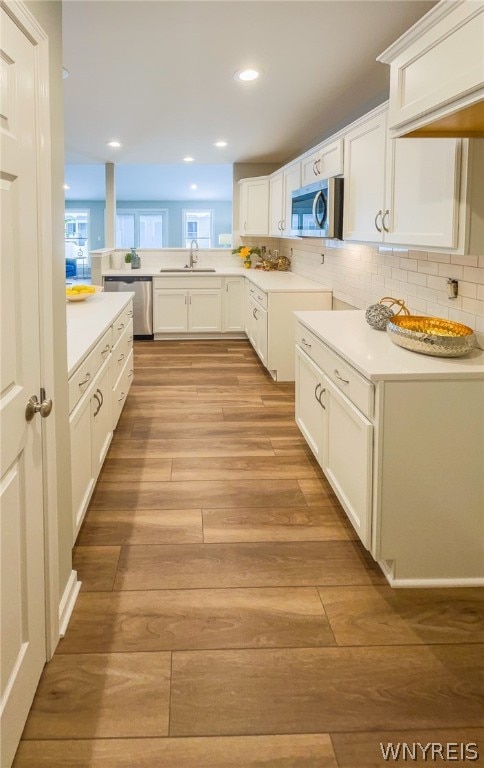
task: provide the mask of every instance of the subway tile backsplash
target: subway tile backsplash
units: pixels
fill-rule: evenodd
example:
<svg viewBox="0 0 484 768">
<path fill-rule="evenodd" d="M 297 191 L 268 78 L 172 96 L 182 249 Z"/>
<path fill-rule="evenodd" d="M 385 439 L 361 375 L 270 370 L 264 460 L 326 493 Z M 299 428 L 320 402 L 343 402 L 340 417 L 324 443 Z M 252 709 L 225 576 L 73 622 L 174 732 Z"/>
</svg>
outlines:
<svg viewBox="0 0 484 768">
<path fill-rule="evenodd" d="M 411 313 L 444 317 L 463 323 L 476 331 L 479 344 L 484 349 L 484 255 L 461 256 L 445 253 L 409 250 L 398 247 L 361 245 L 337 241 L 285 240 L 264 241 L 269 248 L 279 248 L 280 253 L 289 257 L 292 263 L 292 271 L 322 283 L 333 289 L 334 298 L 363 310 L 384 296 L 393 296 L 404 300 Z M 449 277 L 459 280 L 459 296 L 455 299 L 448 299 L 446 282 Z M 324 252 L 324 265 L 320 262 Z"/>
</svg>

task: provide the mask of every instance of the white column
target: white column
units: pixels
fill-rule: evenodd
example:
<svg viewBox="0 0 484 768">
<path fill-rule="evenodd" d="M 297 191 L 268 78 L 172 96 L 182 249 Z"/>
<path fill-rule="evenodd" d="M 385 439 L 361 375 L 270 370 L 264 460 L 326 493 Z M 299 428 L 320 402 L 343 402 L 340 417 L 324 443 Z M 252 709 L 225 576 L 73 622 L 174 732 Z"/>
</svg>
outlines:
<svg viewBox="0 0 484 768">
<path fill-rule="evenodd" d="M 105 212 L 105 248 L 115 248 L 116 200 L 115 175 L 115 167 L 114 163 L 105 163 L 105 170 L 106 201 Z"/>
</svg>

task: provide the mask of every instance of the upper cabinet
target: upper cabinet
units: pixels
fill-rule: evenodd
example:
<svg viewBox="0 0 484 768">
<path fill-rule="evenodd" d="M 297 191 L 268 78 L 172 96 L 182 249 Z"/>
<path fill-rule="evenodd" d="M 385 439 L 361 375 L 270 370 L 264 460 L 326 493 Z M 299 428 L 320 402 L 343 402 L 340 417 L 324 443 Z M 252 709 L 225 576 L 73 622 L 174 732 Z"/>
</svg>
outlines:
<svg viewBox="0 0 484 768">
<path fill-rule="evenodd" d="M 484 58 L 483 51 L 484 29 L 484 3 L 480 0 L 461 0 L 450 2 L 442 0 L 416 24 L 383 53 L 378 60 L 390 65 L 390 96 L 389 129 L 393 137 L 406 135 L 464 137 L 484 136 Z"/>
<path fill-rule="evenodd" d="M 320 179 L 324 179 L 343 174 L 343 139 L 338 139 L 319 148 L 310 154 L 303 157 L 301 161 L 301 169 L 302 179 L 301 186 L 306 186 Z"/>
<path fill-rule="evenodd" d="M 298 161 L 271 175 L 269 191 L 270 204 L 269 227 L 269 235 L 278 237 L 291 235 L 291 219 L 292 199 L 291 192 L 301 186 L 301 163 Z"/>
<path fill-rule="evenodd" d="M 267 176 L 248 178 L 239 181 L 240 191 L 239 229 L 241 235 L 267 235 L 269 224 L 269 180 Z"/>
<path fill-rule="evenodd" d="M 369 118 L 358 121 L 345 137 L 345 184 L 344 239 L 451 250 L 463 253 L 467 250 L 473 221 L 465 216 L 469 200 L 478 198 L 470 194 L 471 184 L 475 187 L 479 176 L 478 165 L 482 163 L 482 143 L 473 147 L 474 161 L 471 165 L 468 143 L 458 139 L 391 139 L 386 129 L 387 112 L 375 110 Z"/>
</svg>

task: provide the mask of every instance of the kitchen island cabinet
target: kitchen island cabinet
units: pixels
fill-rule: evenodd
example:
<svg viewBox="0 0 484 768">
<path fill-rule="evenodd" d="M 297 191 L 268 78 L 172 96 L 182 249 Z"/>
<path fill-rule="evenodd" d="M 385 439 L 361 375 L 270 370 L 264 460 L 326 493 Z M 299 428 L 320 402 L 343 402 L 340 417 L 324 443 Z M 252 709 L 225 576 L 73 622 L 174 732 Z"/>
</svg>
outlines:
<svg viewBox="0 0 484 768">
<path fill-rule="evenodd" d="M 69 400 L 70 408 L 71 475 L 72 484 L 73 544 L 77 536 L 104 460 L 133 376 L 132 333 L 132 293 L 116 294 L 98 294 L 87 301 L 67 306 Z M 122 383 L 123 397 L 119 401 L 119 390 Z"/>
<path fill-rule="evenodd" d="M 484 586 L 484 351 L 477 349 L 464 358 L 446 359 L 417 354 L 393 345 L 386 333 L 370 329 L 360 311 L 336 312 L 297 312 L 296 422 L 366 548 L 380 564 L 391 586 Z"/>
</svg>

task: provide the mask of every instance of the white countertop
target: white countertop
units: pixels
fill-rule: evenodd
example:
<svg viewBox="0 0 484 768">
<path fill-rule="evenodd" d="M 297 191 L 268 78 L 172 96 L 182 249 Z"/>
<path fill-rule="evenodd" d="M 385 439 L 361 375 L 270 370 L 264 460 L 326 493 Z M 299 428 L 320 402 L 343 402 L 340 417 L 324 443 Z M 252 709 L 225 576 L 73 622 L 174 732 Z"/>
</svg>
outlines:
<svg viewBox="0 0 484 768">
<path fill-rule="evenodd" d="M 67 302 L 66 310 L 67 322 L 67 344 L 68 366 L 68 377 L 70 377 L 100 339 L 117 315 L 127 306 L 134 295 L 133 292 L 122 292 L 120 293 L 100 293 L 88 297 L 85 301 L 75 302 Z"/>
<path fill-rule="evenodd" d="M 477 348 L 468 355 L 460 358 L 442 358 L 416 353 L 399 347 L 392 342 L 386 332 L 372 329 L 365 320 L 364 311 L 303 311 L 295 313 L 296 318 L 319 338 L 340 355 L 366 378 L 373 381 L 390 380 L 460 379 L 465 378 L 484 379 L 484 351 Z"/>
<path fill-rule="evenodd" d="M 103 272 L 103 276 L 132 277 L 146 276 L 159 277 L 184 277 L 196 275 L 202 277 L 218 276 L 222 277 L 239 276 L 246 278 L 262 290 L 269 292 L 299 291 L 304 292 L 332 292 L 329 287 L 291 272 L 275 271 L 269 271 L 229 267 L 225 268 L 216 267 L 215 272 L 190 271 L 184 272 L 164 272 L 160 273 L 159 268 L 149 268 L 133 270 L 129 269 L 116 270 L 112 269 Z"/>
</svg>

